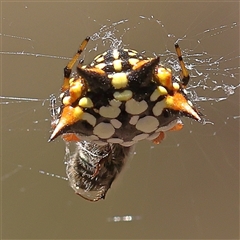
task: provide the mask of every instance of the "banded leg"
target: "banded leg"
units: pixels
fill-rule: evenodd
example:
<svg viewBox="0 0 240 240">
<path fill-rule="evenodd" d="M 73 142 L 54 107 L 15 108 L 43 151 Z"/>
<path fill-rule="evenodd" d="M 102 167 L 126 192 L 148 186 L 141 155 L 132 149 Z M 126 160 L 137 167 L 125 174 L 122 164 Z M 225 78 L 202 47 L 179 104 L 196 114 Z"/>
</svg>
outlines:
<svg viewBox="0 0 240 240">
<path fill-rule="evenodd" d="M 56 128 L 57 122 L 59 115 L 57 111 L 56 97 L 52 94 L 51 96 L 50 94 L 50 112 L 52 120 L 51 121 L 51 126 L 54 130 L 55 126 Z"/>
<path fill-rule="evenodd" d="M 188 71 L 185 66 L 185 65 L 183 61 L 181 50 L 178 44 L 176 42 L 175 47 L 175 48 L 178 58 L 181 69 L 182 74 L 181 79 L 182 84 L 185 88 L 186 87 L 189 81 L 190 77 Z"/>
<path fill-rule="evenodd" d="M 64 69 L 64 80 L 63 85 L 61 91 L 62 92 L 63 92 L 69 88 L 69 81 L 72 70 L 73 67 L 76 62 L 79 58 L 84 49 L 85 49 L 87 44 L 90 39 L 90 37 L 86 37 L 84 41 L 83 41 L 79 47 L 78 51 L 76 53 Z"/>
</svg>

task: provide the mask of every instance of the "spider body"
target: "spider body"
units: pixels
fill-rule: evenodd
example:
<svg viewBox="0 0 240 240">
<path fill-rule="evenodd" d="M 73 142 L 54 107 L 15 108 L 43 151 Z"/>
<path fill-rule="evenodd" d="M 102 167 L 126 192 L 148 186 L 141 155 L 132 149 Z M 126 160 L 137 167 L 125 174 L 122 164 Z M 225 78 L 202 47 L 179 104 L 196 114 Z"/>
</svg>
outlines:
<svg viewBox="0 0 240 240">
<path fill-rule="evenodd" d="M 75 141 L 75 148 L 72 154 L 67 154 L 67 174 L 71 186 L 77 194 L 90 201 L 96 201 L 104 197 L 116 177 L 122 169 L 133 145 L 144 139 L 150 140 L 157 144 L 161 142 L 166 131 L 173 130 L 178 130 L 182 128 L 180 117 L 185 116 L 201 121 L 200 114 L 187 97 L 185 88 L 189 80 L 188 72 L 183 62 L 180 49 L 176 43 L 175 47 L 181 68 L 181 80 L 173 76 L 170 69 L 166 68 L 159 63 L 160 57 L 151 58 L 143 55 L 134 50 L 126 49 L 111 49 L 99 55 L 88 65 L 82 65 L 83 61 L 78 63 L 76 73 L 72 73 L 72 69 L 90 38 L 86 38 L 80 46 L 77 52 L 64 69 L 64 80 L 60 95 L 61 105 L 58 111 L 55 105 L 55 99 L 52 100 L 51 110 L 53 118 L 52 122 L 53 132 L 49 140 L 50 141 L 61 135 L 67 141 Z"/>
<path fill-rule="evenodd" d="M 126 147 L 131 146 L 143 139 L 153 140 L 157 138 L 160 133 L 170 129 L 180 123 L 179 117 L 184 116 L 191 117 L 199 121 L 201 120 L 197 111 L 187 97 L 185 93 L 184 86 L 177 78 L 173 77 L 170 69 L 165 68 L 159 64 L 159 57 L 153 58 L 149 58 L 133 50 L 125 49 L 113 49 L 99 55 L 87 66 L 77 65 L 77 74 L 69 78 L 67 83 L 62 88 L 62 92 L 60 96 L 62 103 L 60 114 L 56 120 L 56 127 L 50 139 L 51 140 L 62 134 L 70 133 L 74 134 L 83 140 L 92 141 L 99 144 L 112 143 L 119 144 Z"/>
</svg>

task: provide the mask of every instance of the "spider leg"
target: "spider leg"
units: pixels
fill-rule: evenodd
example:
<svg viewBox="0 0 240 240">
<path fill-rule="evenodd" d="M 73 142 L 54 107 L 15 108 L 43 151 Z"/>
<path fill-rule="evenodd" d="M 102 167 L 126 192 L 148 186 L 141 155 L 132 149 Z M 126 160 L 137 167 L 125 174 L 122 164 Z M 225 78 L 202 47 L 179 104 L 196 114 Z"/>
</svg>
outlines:
<svg viewBox="0 0 240 240">
<path fill-rule="evenodd" d="M 178 44 L 176 42 L 175 47 L 175 49 L 177 54 L 180 65 L 181 66 L 182 78 L 181 77 L 182 84 L 184 87 L 187 86 L 188 83 L 190 78 L 188 71 L 185 66 L 185 65 L 183 61 L 181 50 Z"/>
<path fill-rule="evenodd" d="M 87 44 L 90 39 L 90 37 L 86 37 L 84 41 L 83 41 L 79 47 L 78 51 L 76 53 L 73 57 L 68 63 L 66 67 L 64 69 L 64 80 L 63 85 L 61 91 L 63 92 L 69 88 L 69 81 L 72 70 L 73 67 L 76 62 L 83 51 L 86 47 Z"/>
<path fill-rule="evenodd" d="M 50 96 L 50 111 L 52 119 L 51 122 L 51 127 L 54 129 L 56 127 L 59 115 L 57 106 L 56 102 L 56 98 L 53 94 L 51 95 Z"/>
</svg>

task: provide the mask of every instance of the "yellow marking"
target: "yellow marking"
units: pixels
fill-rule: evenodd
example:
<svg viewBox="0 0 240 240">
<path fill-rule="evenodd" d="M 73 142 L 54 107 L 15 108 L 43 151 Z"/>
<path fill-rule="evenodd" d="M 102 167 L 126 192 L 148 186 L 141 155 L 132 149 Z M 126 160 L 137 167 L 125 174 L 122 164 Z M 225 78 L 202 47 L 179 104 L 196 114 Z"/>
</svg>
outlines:
<svg viewBox="0 0 240 240">
<path fill-rule="evenodd" d="M 72 82 L 70 85 L 69 93 L 71 98 L 71 103 L 75 102 L 82 94 L 83 90 L 84 92 L 84 87 L 81 81 L 79 80 Z"/>
<path fill-rule="evenodd" d="M 98 58 L 102 57 L 102 54 L 97 55 L 94 59 L 95 62 Z"/>
<path fill-rule="evenodd" d="M 129 64 L 133 65 L 132 66 L 138 63 L 139 61 L 139 59 L 135 58 L 131 58 L 128 60 Z"/>
<path fill-rule="evenodd" d="M 116 49 L 114 49 L 113 52 L 113 57 L 115 60 L 119 58 L 119 51 Z"/>
<path fill-rule="evenodd" d="M 166 88 L 162 86 L 158 86 L 157 89 L 158 90 L 160 95 L 167 95 L 168 93 Z"/>
<path fill-rule="evenodd" d="M 150 97 L 150 101 L 156 101 L 160 95 L 160 93 L 158 89 L 155 89 L 153 93 L 152 93 Z"/>
<path fill-rule="evenodd" d="M 133 70 L 137 70 L 140 69 L 146 64 L 152 60 L 153 59 L 148 59 L 150 60 L 142 60 L 140 61 L 132 67 Z"/>
<path fill-rule="evenodd" d="M 157 100 L 159 96 L 166 95 L 168 94 L 168 92 L 166 88 L 162 86 L 158 86 L 156 90 L 154 91 L 150 97 L 151 102 L 152 101 L 156 101 Z"/>
<path fill-rule="evenodd" d="M 182 108 L 176 108 L 179 107 L 177 104 L 177 107 L 176 107 L 174 103 L 175 103 L 174 98 L 172 96 L 168 96 L 170 97 L 167 97 L 165 103 L 166 101 L 166 105 L 168 108 L 172 108 L 172 109 L 180 111 L 181 109 Z"/>
<path fill-rule="evenodd" d="M 81 80 L 82 79 L 78 79 L 74 81 L 72 81 L 70 82 L 69 91 L 69 96 L 67 96 L 63 97 L 63 94 L 60 95 L 62 99 L 64 105 L 70 105 L 74 102 L 79 98 L 81 97 L 82 93 L 86 90 Z"/>
<path fill-rule="evenodd" d="M 63 99 L 64 95 L 64 93 L 61 93 L 59 96 L 60 99 Z"/>
<path fill-rule="evenodd" d="M 166 87 L 170 90 L 172 90 L 172 76 L 171 72 L 166 69 L 167 68 L 159 67 L 158 70 L 157 77 L 160 84 Z"/>
<path fill-rule="evenodd" d="M 114 92 L 114 93 L 113 95 L 116 100 L 123 101 L 127 101 L 132 98 L 133 94 L 132 91 L 128 90 L 124 90 L 123 92 Z"/>
<path fill-rule="evenodd" d="M 71 103 L 71 97 L 69 96 L 65 96 L 62 101 L 65 106 L 72 104 Z"/>
<path fill-rule="evenodd" d="M 104 61 L 104 57 L 102 56 L 98 58 L 95 60 L 98 64 L 99 63 Z"/>
<path fill-rule="evenodd" d="M 135 53 L 139 53 L 135 50 L 131 49 L 130 51 L 134 52 Z"/>
<path fill-rule="evenodd" d="M 179 90 L 180 86 L 177 82 L 174 82 L 173 85 L 173 87 L 175 91 Z"/>
<path fill-rule="evenodd" d="M 136 53 L 138 52 L 128 52 L 128 55 L 131 57 L 136 56 Z"/>
<path fill-rule="evenodd" d="M 91 99 L 86 97 L 84 97 L 80 99 L 78 105 L 84 108 L 92 108 L 93 107 L 93 103 Z"/>
<path fill-rule="evenodd" d="M 122 60 L 120 59 L 116 59 L 118 60 L 114 60 L 113 63 L 114 70 L 120 72 L 122 69 Z"/>
<path fill-rule="evenodd" d="M 95 64 L 95 68 L 101 69 L 101 70 L 107 65 L 104 63 L 100 63 L 96 65 Z"/>
<path fill-rule="evenodd" d="M 131 49 L 126 50 L 130 53 L 132 53 L 137 54 L 138 52 L 137 51 L 132 49 Z"/>
<path fill-rule="evenodd" d="M 127 75 L 124 73 L 116 73 L 112 75 L 112 80 L 111 82 L 114 88 L 116 89 L 125 88 L 127 86 L 128 82 Z"/>
<path fill-rule="evenodd" d="M 74 78 L 70 78 L 72 79 L 69 79 L 69 83 L 70 85 L 74 82 Z"/>
<path fill-rule="evenodd" d="M 73 123 L 81 119 L 83 114 L 83 110 L 79 107 L 78 106 L 74 108 L 73 112 L 72 116 L 73 114 L 72 123 Z"/>
<path fill-rule="evenodd" d="M 99 74 L 103 76 L 105 76 L 105 71 L 101 69 L 93 67 L 93 68 L 86 69 L 86 71 L 87 71 L 92 74 Z"/>
</svg>

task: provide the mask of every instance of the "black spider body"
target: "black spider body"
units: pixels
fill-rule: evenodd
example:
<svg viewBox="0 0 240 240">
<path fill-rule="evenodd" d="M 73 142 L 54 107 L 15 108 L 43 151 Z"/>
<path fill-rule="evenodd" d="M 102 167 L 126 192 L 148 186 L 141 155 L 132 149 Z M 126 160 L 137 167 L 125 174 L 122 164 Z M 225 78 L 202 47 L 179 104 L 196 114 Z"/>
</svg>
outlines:
<svg viewBox="0 0 240 240">
<path fill-rule="evenodd" d="M 75 192 L 89 200 L 95 201 L 104 197 L 111 184 L 123 167 L 130 148 L 138 142 L 145 139 L 158 143 L 162 140 L 166 131 L 181 129 L 182 125 L 180 117 L 185 116 L 201 121 L 199 113 L 187 97 L 185 88 L 189 80 L 188 72 L 183 62 L 180 49 L 177 43 L 175 46 L 182 72 L 182 79 L 173 76 L 170 69 L 163 66 L 159 63 L 160 57 L 150 58 L 145 56 L 134 50 L 126 49 L 111 49 L 99 55 L 88 65 L 78 64 L 76 73 L 72 74 L 72 68 L 90 38 L 86 38 L 81 45 L 77 53 L 64 69 L 64 82 L 60 93 L 61 104 L 59 112 L 52 110 L 53 118 L 52 125 L 54 129 L 50 141 L 61 135 L 68 141 L 77 141 L 75 152 L 69 158 L 67 165 L 67 172 L 70 183 Z M 92 151 L 100 154 L 88 155 Z"/>
</svg>

